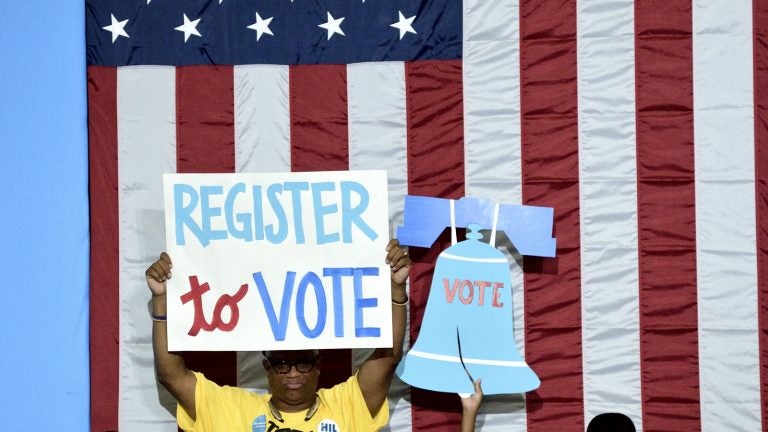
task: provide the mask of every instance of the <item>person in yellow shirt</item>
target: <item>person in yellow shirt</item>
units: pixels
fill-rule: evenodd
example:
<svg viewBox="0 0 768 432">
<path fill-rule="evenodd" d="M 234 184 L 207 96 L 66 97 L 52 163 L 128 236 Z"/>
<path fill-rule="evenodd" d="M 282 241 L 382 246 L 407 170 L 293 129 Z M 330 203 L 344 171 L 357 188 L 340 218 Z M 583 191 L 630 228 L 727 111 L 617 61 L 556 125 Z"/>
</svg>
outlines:
<svg viewBox="0 0 768 432">
<path fill-rule="evenodd" d="M 265 352 L 263 362 L 268 378 L 270 394 L 261 395 L 237 387 L 221 386 L 207 379 L 203 374 L 189 370 L 181 356 L 167 350 L 166 305 L 166 282 L 172 275 L 172 260 L 165 252 L 145 272 L 147 283 L 152 294 L 153 344 L 156 373 L 159 381 L 177 400 L 177 423 L 185 431 L 268 432 L 352 432 L 375 431 L 387 424 L 389 415 L 387 396 L 395 368 L 401 357 L 405 330 L 407 296 L 405 286 L 412 262 L 397 240 L 391 240 L 386 249 L 386 262 L 391 268 L 392 319 L 393 327 L 393 348 L 379 348 L 374 351 L 348 380 L 329 389 L 317 389 L 321 360 L 316 350 L 284 351 Z"/>
</svg>

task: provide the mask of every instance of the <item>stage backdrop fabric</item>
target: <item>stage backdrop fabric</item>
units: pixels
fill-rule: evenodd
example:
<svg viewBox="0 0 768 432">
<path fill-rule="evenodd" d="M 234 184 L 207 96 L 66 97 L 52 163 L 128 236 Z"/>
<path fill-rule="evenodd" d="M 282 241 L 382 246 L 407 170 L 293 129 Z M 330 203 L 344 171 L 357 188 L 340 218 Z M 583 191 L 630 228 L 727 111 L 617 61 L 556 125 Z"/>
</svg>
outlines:
<svg viewBox="0 0 768 432">
<path fill-rule="evenodd" d="M 91 0 L 86 2 L 91 199 L 91 422 L 93 431 L 174 431 L 168 396 L 154 379 L 144 270 L 164 248 L 161 177 L 166 172 L 257 172 L 366 169 L 388 170 L 391 229 L 401 223 L 404 194 L 454 198 L 467 196 L 555 208 L 556 259 L 511 256 L 516 342 L 543 383 L 534 393 L 486 398 L 478 419 L 479 431 L 583 431 L 590 419 L 601 412 L 624 412 L 644 431 L 768 431 L 768 66 L 768 1 L 493 0 L 433 1 L 243 1 Z M 457 397 L 412 389 L 396 380 L 390 393 L 391 431 L 457 431 L 460 410 Z M 265 391 L 266 385 L 256 353 L 190 355 L 187 362 L 217 381 Z M 408 344 L 419 334 L 435 258 L 449 241 L 443 235 L 432 249 L 412 248 Z M 361 358 L 344 350 L 325 353 L 324 385 L 348 375 Z"/>
<path fill-rule="evenodd" d="M 55 1 L 4 0 L 0 22 L 0 308 L 0 386 L 4 390 L 0 400 L 0 429 L 11 431 L 85 431 L 89 426 L 88 276 L 89 242 L 85 43 L 83 1 Z"/>
</svg>

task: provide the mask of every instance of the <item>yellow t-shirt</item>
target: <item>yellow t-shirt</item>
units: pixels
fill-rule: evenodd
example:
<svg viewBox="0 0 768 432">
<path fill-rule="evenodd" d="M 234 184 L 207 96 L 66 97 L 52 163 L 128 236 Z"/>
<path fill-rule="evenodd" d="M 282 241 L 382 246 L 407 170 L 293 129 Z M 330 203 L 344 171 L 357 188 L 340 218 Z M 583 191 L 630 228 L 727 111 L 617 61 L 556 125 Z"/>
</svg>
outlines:
<svg viewBox="0 0 768 432">
<path fill-rule="evenodd" d="M 177 406 L 177 420 L 179 427 L 186 431 L 203 432 L 357 432 L 376 431 L 387 424 L 389 415 L 388 404 L 386 400 L 375 417 L 372 418 L 360 390 L 356 375 L 329 389 L 318 389 L 319 407 L 310 420 L 305 421 L 306 412 L 292 413 L 281 413 L 284 421 L 280 421 L 271 414 L 268 404 L 271 394 L 260 395 L 238 387 L 220 386 L 209 380 L 201 373 L 195 372 L 197 380 L 195 391 L 196 418 L 194 422 L 181 406 Z"/>
</svg>

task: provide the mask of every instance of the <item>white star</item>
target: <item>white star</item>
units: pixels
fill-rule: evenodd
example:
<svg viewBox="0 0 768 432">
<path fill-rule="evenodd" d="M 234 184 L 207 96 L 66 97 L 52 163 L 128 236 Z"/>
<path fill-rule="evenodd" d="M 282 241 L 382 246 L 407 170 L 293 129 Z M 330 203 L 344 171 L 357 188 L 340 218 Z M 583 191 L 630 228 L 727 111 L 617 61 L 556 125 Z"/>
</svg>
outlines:
<svg viewBox="0 0 768 432">
<path fill-rule="evenodd" d="M 149 4 L 151 1 L 152 0 L 147 0 L 147 4 Z"/>
<path fill-rule="evenodd" d="M 129 39 L 129 36 L 124 29 L 125 26 L 129 20 L 118 21 L 112 13 L 111 16 L 111 24 L 107 26 L 103 26 L 102 28 L 112 33 L 112 44 L 116 41 L 119 36 L 123 36 Z"/>
<path fill-rule="evenodd" d="M 185 13 L 183 16 L 184 24 L 175 28 L 175 30 L 184 32 L 185 44 L 191 35 L 195 35 L 201 38 L 201 35 L 196 28 L 197 24 L 202 20 L 199 18 L 191 22 Z"/>
<path fill-rule="evenodd" d="M 257 31 L 257 42 L 263 34 L 268 34 L 274 36 L 271 30 L 269 29 L 269 25 L 274 17 L 271 17 L 266 19 L 262 19 L 256 11 L 256 22 L 246 27 L 253 30 Z"/>
<path fill-rule="evenodd" d="M 400 41 L 406 33 L 411 33 L 416 34 L 416 32 L 411 25 L 416 17 L 415 15 L 409 18 L 405 18 L 401 11 L 398 11 L 399 17 L 399 21 L 390 25 L 392 27 L 399 29 L 400 33 Z"/>
<path fill-rule="evenodd" d="M 340 27 L 341 22 L 346 18 L 342 17 L 338 19 L 334 19 L 330 12 L 327 12 L 327 22 L 323 24 L 318 25 L 318 27 L 325 28 L 327 31 L 327 41 L 336 33 L 341 34 L 339 35 L 346 36 L 343 32 Z"/>
</svg>

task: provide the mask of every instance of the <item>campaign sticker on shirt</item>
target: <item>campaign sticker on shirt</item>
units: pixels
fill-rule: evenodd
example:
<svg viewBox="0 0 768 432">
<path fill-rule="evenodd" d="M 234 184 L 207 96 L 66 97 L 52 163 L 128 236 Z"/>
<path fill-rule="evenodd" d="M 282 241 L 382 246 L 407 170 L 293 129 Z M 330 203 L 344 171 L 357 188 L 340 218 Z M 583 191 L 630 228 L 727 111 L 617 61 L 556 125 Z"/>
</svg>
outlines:
<svg viewBox="0 0 768 432">
<path fill-rule="evenodd" d="M 252 432 L 265 432 L 266 430 L 266 416 L 262 414 L 262 415 L 256 417 L 253 422 L 252 425 Z"/>
<path fill-rule="evenodd" d="M 341 432 L 340 428 L 334 420 L 328 419 L 324 419 L 319 423 L 317 428 L 317 432 Z"/>
</svg>

